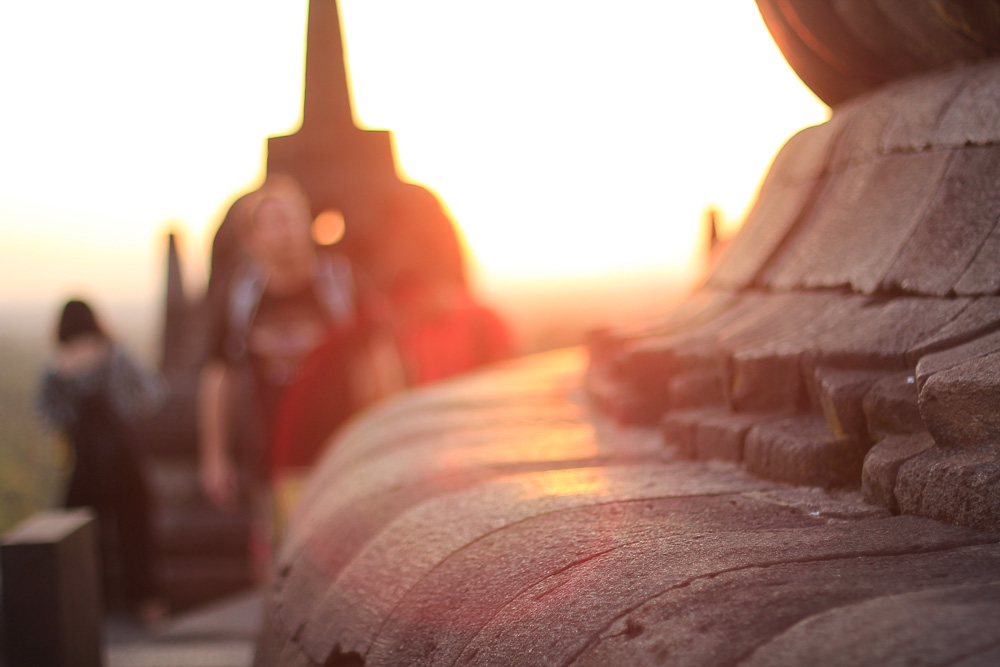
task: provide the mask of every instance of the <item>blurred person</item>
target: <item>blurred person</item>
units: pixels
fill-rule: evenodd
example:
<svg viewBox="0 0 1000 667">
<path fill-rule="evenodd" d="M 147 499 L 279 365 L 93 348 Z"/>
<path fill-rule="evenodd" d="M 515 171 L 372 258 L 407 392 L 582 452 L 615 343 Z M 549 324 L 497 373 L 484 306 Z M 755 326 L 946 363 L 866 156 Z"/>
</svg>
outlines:
<svg viewBox="0 0 1000 667">
<path fill-rule="evenodd" d="M 399 349 L 410 385 L 424 385 L 472 370 L 484 365 L 510 358 L 513 354 L 512 336 L 506 324 L 494 310 L 476 301 L 467 288 L 461 285 L 437 282 L 415 273 L 398 275 L 391 292 L 396 324 L 396 333 Z"/>
<path fill-rule="evenodd" d="M 354 271 L 344 256 L 321 250 L 312 239 L 310 203 L 298 183 L 285 175 L 274 175 L 244 201 L 245 214 L 234 219 L 236 233 L 246 258 L 232 273 L 213 306 L 209 358 L 203 367 L 199 390 L 200 474 L 204 494 L 219 508 L 234 508 L 241 500 L 259 510 L 254 550 L 279 537 L 284 516 L 291 508 L 305 470 L 313 463 L 331 433 L 350 415 L 377 394 L 385 391 L 368 362 L 375 329 L 361 308 Z M 248 476 L 241 485 L 233 452 L 235 428 L 249 423 Z"/>
<path fill-rule="evenodd" d="M 410 385 L 421 385 L 433 382 L 511 357 L 514 347 L 509 328 L 496 312 L 476 299 L 468 285 L 461 243 L 454 225 L 435 196 L 424 188 L 407 184 L 385 209 L 381 232 L 369 254 L 373 270 L 391 303 L 399 349 Z"/>
<path fill-rule="evenodd" d="M 156 625 L 167 613 L 166 603 L 159 597 L 153 577 L 149 498 L 141 458 L 130 428 L 130 423 L 155 411 L 162 403 L 165 394 L 163 382 L 157 373 L 141 368 L 108 334 L 86 301 L 70 300 L 63 307 L 56 331 L 56 349 L 50 365 L 44 373 L 37 401 L 38 410 L 45 425 L 64 434 L 72 448 L 74 463 L 64 503 L 66 507 L 93 507 L 96 511 L 100 530 L 105 589 L 111 593 L 109 570 L 113 563 L 120 562 L 125 599 L 146 626 Z"/>
</svg>

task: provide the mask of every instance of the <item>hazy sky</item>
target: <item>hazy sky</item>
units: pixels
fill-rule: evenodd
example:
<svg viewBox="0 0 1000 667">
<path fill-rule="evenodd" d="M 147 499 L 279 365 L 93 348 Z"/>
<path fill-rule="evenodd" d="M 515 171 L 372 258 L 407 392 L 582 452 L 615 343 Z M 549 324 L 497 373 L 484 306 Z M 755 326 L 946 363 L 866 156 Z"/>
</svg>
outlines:
<svg viewBox="0 0 1000 667">
<path fill-rule="evenodd" d="M 714 0 L 680 3 L 657 0 L 509 0 L 503 3 L 460 0 L 340 0 L 358 120 L 363 126 L 393 130 L 403 173 L 437 191 L 453 211 L 487 282 L 558 278 L 683 266 L 695 246 L 705 206 L 718 205 L 730 226 L 740 220 L 772 155 L 794 130 L 823 120 L 827 110 L 797 81 L 772 43 L 751 0 Z M 306 0 L 174 0 L 166 2 L 51 0 L 0 4 L 0 301 L 58 301 L 71 292 L 135 302 L 157 298 L 162 285 L 164 233 L 179 231 L 193 292 L 204 277 L 206 246 L 230 201 L 261 178 L 266 136 L 294 131 L 300 113 Z"/>
</svg>

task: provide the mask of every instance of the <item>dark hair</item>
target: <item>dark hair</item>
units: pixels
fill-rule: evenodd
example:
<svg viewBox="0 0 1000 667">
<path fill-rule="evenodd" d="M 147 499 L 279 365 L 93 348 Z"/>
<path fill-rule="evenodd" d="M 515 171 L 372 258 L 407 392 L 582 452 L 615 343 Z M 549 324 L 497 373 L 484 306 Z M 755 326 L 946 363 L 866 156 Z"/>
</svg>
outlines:
<svg viewBox="0 0 1000 667">
<path fill-rule="evenodd" d="M 81 300 L 74 299 L 67 302 L 63 308 L 57 330 L 57 338 L 60 343 L 67 343 L 80 336 L 87 335 L 95 335 L 102 338 L 107 338 L 107 334 L 99 323 L 93 311 L 88 304 Z"/>
</svg>

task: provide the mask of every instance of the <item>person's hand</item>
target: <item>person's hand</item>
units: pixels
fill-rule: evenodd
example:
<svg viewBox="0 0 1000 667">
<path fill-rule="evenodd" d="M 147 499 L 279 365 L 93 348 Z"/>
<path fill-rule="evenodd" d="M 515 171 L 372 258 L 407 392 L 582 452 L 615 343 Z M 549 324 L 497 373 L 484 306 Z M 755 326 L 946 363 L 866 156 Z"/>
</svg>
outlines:
<svg viewBox="0 0 1000 667">
<path fill-rule="evenodd" d="M 200 479 L 203 492 L 210 502 L 215 506 L 221 509 L 230 510 L 235 508 L 237 504 L 238 490 L 236 470 L 231 460 L 226 455 L 216 455 L 203 458 L 200 467 Z"/>
</svg>

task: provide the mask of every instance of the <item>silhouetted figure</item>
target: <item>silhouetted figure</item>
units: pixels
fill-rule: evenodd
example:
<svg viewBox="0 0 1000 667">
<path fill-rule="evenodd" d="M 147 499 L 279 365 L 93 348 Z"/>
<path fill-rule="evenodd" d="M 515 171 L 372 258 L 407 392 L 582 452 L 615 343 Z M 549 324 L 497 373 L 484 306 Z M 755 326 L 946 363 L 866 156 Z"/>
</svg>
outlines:
<svg viewBox="0 0 1000 667">
<path fill-rule="evenodd" d="M 120 563 L 126 602 L 138 612 L 142 621 L 150 625 L 162 618 L 167 609 L 158 598 L 152 575 L 148 492 L 138 451 L 128 424 L 157 410 L 163 398 L 163 387 L 158 375 L 140 368 L 120 346 L 112 340 L 87 304 L 79 299 L 65 303 L 57 329 L 57 346 L 51 366 L 44 375 L 38 397 L 38 409 L 45 423 L 65 435 L 71 445 L 75 460 L 65 500 L 65 507 L 91 507 L 96 510 L 100 527 L 106 589 L 111 590 L 109 572 L 114 563 Z"/>
</svg>

